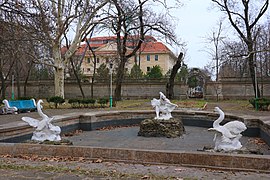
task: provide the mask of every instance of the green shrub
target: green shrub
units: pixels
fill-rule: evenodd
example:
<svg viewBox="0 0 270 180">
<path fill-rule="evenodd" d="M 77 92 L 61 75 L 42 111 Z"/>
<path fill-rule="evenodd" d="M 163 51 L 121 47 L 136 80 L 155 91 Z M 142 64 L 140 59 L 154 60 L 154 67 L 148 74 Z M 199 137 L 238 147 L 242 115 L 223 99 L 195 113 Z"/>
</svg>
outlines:
<svg viewBox="0 0 270 180">
<path fill-rule="evenodd" d="M 270 99 L 262 98 L 258 98 L 257 101 L 257 106 L 259 110 L 267 110 L 269 105 L 270 105 Z M 250 105 L 251 103 L 253 107 L 256 108 L 256 103 L 255 105 L 256 99 L 254 98 L 250 100 L 249 99 Z"/>
<path fill-rule="evenodd" d="M 106 105 L 109 101 L 109 99 L 107 98 L 102 98 L 98 99 L 98 103 L 102 106 L 100 107 L 106 107 Z"/>
<path fill-rule="evenodd" d="M 96 100 L 94 99 L 88 99 L 90 105 L 91 104 L 93 107 L 96 102 Z"/>
<path fill-rule="evenodd" d="M 68 100 L 69 105 L 70 103 L 73 108 L 78 107 L 80 106 L 79 99 L 75 98 L 71 99 Z"/>
<path fill-rule="evenodd" d="M 73 104 L 74 103 L 78 103 L 78 99 L 76 98 L 72 99 L 70 99 L 69 98 L 68 103 Z"/>
<path fill-rule="evenodd" d="M 90 103 L 92 106 L 95 104 L 95 99 L 82 99 L 81 102 L 84 106 L 85 107 L 89 107 Z"/>
<path fill-rule="evenodd" d="M 89 98 L 83 99 L 79 99 L 73 98 L 75 99 L 69 99 L 68 103 L 70 103 L 73 108 L 76 107 L 81 107 L 81 103 L 83 106 L 84 107 L 94 106 L 94 105 L 96 101 L 95 99 L 90 99 L 92 98 L 88 99 Z"/>
<path fill-rule="evenodd" d="M 58 106 L 58 105 L 64 103 L 65 101 L 62 97 L 58 96 L 52 96 L 54 97 L 47 98 L 47 100 L 50 104 L 50 102 L 54 103 L 56 109 Z"/>
<path fill-rule="evenodd" d="M 153 66 L 150 70 L 150 71 L 147 72 L 146 77 L 150 79 L 161 79 L 163 75 L 162 74 L 162 70 L 160 66 L 158 65 Z"/>
</svg>

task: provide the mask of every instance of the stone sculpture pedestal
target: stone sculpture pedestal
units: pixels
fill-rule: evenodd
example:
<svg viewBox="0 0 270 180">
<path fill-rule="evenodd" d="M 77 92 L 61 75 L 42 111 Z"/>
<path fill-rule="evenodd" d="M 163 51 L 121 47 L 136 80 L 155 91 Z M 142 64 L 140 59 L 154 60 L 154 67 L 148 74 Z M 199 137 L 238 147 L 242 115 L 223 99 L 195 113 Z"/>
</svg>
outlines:
<svg viewBox="0 0 270 180">
<path fill-rule="evenodd" d="M 140 124 L 140 129 L 138 133 L 138 136 L 151 137 L 163 137 L 172 138 L 179 137 L 185 133 L 185 129 L 183 125 L 182 120 L 179 118 L 171 118 L 168 120 L 159 120 L 152 118 L 154 119 L 149 119 L 143 120 Z"/>
</svg>

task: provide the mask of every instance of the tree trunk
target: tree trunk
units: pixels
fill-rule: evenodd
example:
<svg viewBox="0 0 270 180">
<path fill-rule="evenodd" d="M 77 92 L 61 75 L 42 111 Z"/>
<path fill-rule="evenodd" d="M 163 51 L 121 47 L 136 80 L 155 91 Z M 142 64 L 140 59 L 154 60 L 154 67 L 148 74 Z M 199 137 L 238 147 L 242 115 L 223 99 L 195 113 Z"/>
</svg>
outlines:
<svg viewBox="0 0 270 180">
<path fill-rule="evenodd" d="M 116 76 L 115 88 L 114 101 L 114 102 L 116 101 L 120 101 L 121 99 L 121 91 L 122 81 L 124 77 L 124 70 L 126 62 L 126 59 L 122 60 L 120 60 L 120 62 Z"/>
<path fill-rule="evenodd" d="M 55 63 L 54 64 L 55 72 L 54 76 L 55 96 L 59 96 L 63 98 L 64 98 L 64 74 L 65 66 L 64 61 L 62 61 L 60 48 L 58 47 L 58 43 L 57 45 L 53 47 L 53 55 Z"/>
<path fill-rule="evenodd" d="M 15 68 L 16 66 L 16 71 L 15 76 L 16 74 L 15 78 L 16 77 L 17 91 L 17 98 L 20 98 L 21 97 L 21 93 L 20 80 L 20 70 L 18 64 L 18 60 L 17 58 L 16 63 L 15 66 L 16 64 Z M 17 57 L 17 53 L 16 56 Z"/>
<path fill-rule="evenodd" d="M 62 68 L 55 68 L 55 78 L 54 76 L 55 82 L 55 96 L 59 96 L 63 98 L 64 98 L 64 69 Z"/>
<path fill-rule="evenodd" d="M 94 63 L 94 68 L 93 75 L 91 81 L 91 97 L 93 100 L 94 96 L 94 92 L 93 94 L 94 89 L 94 85 L 96 70 L 96 63 Z"/>
<path fill-rule="evenodd" d="M 83 98 L 85 98 L 84 92 L 81 85 L 81 81 L 78 75 L 75 67 L 73 61 L 72 57 L 70 60 L 70 62 L 72 66 L 73 71 L 77 81 L 79 88 Z"/>
<path fill-rule="evenodd" d="M 251 54 L 248 60 L 249 62 L 249 66 L 250 74 L 252 81 L 254 92 L 254 97 L 257 98 L 260 98 L 260 91 L 257 80 L 258 78 L 256 76 L 255 67 L 256 69 L 256 64 L 254 64 L 253 55 L 254 54 Z M 257 93 L 257 97 L 256 97 L 256 93 Z"/>
<path fill-rule="evenodd" d="M 5 79 L 2 73 L 3 72 L 0 72 L 1 86 L 1 99 L 5 99 L 6 87 L 5 83 Z"/>
<path fill-rule="evenodd" d="M 260 92 L 257 80 L 257 75 L 255 71 L 256 65 L 254 62 L 254 53 L 251 52 L 255 51 L 253 49 L 253 44 L 251 43 L 247 43 L 248 48 L 248 52 L 250 53 L 248 58 L 248 62 L 249 66 L 250 74 L 252 81 L 254 92 L 254 97 L 257 98 L 260 98 Z M 253 42 L 251 39 L 250 42 Z M 257 97 L 256 97 L 256 93 L 257 93 Z"/>
<path fill-rule="evenodd" d="M 166 85 L 166 95 L 169 99 L 173 99 L 174 97 L 174 90 L 173 92 L 174 85 L 174 80 L 176 75 L 178 71 L 181 66 L 182 58 L 183 58 L 183 54 L 182 51 L 179 55 L 175 65 L 174 65 L 170 75 L 169 81 Z"/>
<path fill-rule="evenodd" d="M 94 89 L 94 84 L 96 72 L 97 58 L 95 52 L 90 45 L 89 41 L 87 40 L 86 39 L 87 45 L 87 46 L 93 55 L 93 66 L 94 64 L 93 71 L 93 75 L 91 81 L 91 97 L 93 100 L 94 96 L 94 91 L 93 93 Z M 92 33 L 91 36 L 89 37 L 92 37 Z"/>
</svg>

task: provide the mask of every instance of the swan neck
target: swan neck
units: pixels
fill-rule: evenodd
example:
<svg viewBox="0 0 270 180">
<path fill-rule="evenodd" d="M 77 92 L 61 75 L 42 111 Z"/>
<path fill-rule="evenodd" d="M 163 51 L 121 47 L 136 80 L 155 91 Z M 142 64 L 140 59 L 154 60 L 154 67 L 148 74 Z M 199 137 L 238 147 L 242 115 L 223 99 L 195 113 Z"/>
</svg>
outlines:
<svg viewBox="0 0 270 180">
<path fill-rule="evenodd" d="M 42 112 L 40 103 L 42 102 L 38 101 L 37 105 L 37 109 L 38 113 L 43 119 L 46 118 L 46 115 Z"/>
<path fill-rule="evenodd" d="M 220 124 L 223 120 L 225 116 L 223 112 L 224 111 L 218 110 L 217 110 L 219 114 L 219 118 L 218 119 L 214 121 L 213 126 L 214 128 L 220 126 Z"/>
</svg>

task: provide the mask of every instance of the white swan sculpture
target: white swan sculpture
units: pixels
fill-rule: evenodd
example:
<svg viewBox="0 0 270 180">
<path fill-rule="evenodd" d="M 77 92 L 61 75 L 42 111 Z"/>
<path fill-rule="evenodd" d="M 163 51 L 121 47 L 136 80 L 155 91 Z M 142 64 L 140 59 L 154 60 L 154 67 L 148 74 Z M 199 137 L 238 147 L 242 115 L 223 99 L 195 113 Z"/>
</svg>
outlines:
<svg viewBox="0 0 270 180">
<path fill-rule="evenodd" d="M 155 108 L 156 114 L 156 115 L 155 119 L 164 120 L 170 120 L 168 119 L 172 118 L 171 113 L 177 106 L 176 104 L 171 103 L 169 99 L 167 99 L 165 95 L 161 92 L 159 92 L 160 96 L 160 99 L 153 98 L 155 99 L 151 100 L 151 105 Z"/>
<path fill-rule="evenodd" d="M 22 117 L 22 120 L 26 122 L 31 126 L 36 128 L 31 139 L 32 140 L 38 141 L 42 142 L 46 140 L 51 141 L 60 141 L 61 139 L 60 135 L 61 131 L 61 129 L 59 126 L 55 126 L 52 124 L 50 123 L 52 122 L 54 118 L 53 117 L 51 118 L 42 112 L 41 107 L 42 109 L 41 103 L 43 103 L 42 99 L 41 101 L 40 99 L 37 104 L 37 109 L 38 113 L 42 118 L 43 119 L 39 120 L 29 117 Z"/>
<path fill-rule="evenodd" d="M 225 151 L 239 150 L 242 146 L 241 142 L 238 140 L 242 137 L 241 132 L 245 131 L 247 129 L 246 125 L 242 122 L 238 121 L 232 121 L 225 124 L 223 126 L 219 124 L 223 121 L 223 120 L 225 116 L 223 111 L 218 107 L 215 107 L 215 111 L 219 113 L 219 115 L 220 115 L 218 119 L 214 121 L 213 126 L 213 128 L 209 128 L 208 130 L 211 131 L 215 131 L 219 133 L 216 133 L 213 140 L 214 140 L 215 144 L 214 150 L 217 151 L 223 150 Z"/>
</svg>

